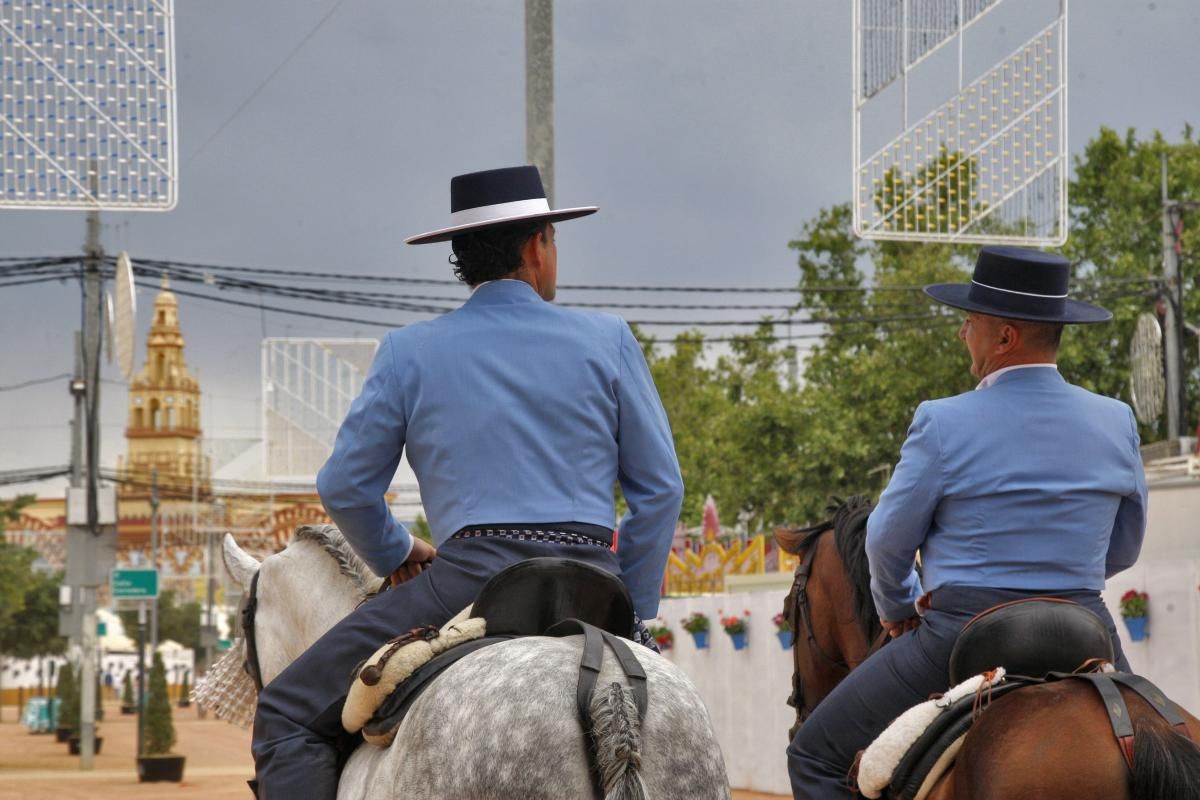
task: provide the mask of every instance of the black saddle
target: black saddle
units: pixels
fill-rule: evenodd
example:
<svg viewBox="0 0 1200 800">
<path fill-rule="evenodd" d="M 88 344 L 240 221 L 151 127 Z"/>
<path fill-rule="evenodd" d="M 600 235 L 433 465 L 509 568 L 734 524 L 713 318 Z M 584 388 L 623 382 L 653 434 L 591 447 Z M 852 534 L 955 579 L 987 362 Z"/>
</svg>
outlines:
<svg viewBox="0 0 1200 800">
<path fill-rule="evenodd" d="M 961 631 L 952 650 L 949 662 L 950 685 L 955 686 L 973 676 L 1003 666 L 1006 672 L 1006 681 L 985 692 L 989 702 L 1011 691 L 1048 680 L 1064 679 L 1083 668 L 1114 660 L 1113 646 L 1105 625 L 1096 614 L 1073 602 L 1054 598 L 1029 598 L 998 605 L 976 616 Z M 970 695 L 947 707 L 916 740 L 901 760 L 893 774 L 887 797 L 908 800 L 916 796 L 932 770 L 947 753 L 952 756 L 981 710 L 977 698 Z M 1086 674 L 1079 678 L 1091 679 L 1099 688 L 1098 677 Z"/>
<path fill-rule="evenodd" d="M 1106 626 L 1096 614 L 1073 602 L 1054 598 L 1029 598 L 999 605 L 976 616 L 960 632 L 949 659 L 950 685 L 954 686 L 972 676 L 1002 666 L 1008 674 L 1039 678 L 1051 673 L 1072 673 L 1088 662 L 1114 660 L 1113 646 Z"/>
<path fill-rule="evenodd" d="M 542 634 L 559 621 L 575 618 L 620 637 L 628 638 L 632 632 L 634 612 L 630 595 L 620 579 L 603 570 L 585 563 L 568 559 L 543 557 L 524 561 L 511 565 L 492 577 L 477 595 L 471 616 L 487 619 L 487 635 L 525 636 Z"/>
<path fill-rule="evenodd" d="M 364 733 L 380 736 L 398 726 L 413 703 L 436 676 L 462 658 L 482 648 L 522 636 L 545 635 L 552 627 L 566 620 L 575 620 L 612 635 L 627 639 L 633 631 L 634 611 L 628 591 L 618 578 L 594 566 L 569 559 L 544 557 L 526 560 L 509 566 L 491 578 L 477 595 L 471 616 L 487 619 L 487 635 L 446 650 L 420 667 L 393 692 L 364 726 Z M 561 629 L 549 635 L 568 635 Z"/>
</svg>

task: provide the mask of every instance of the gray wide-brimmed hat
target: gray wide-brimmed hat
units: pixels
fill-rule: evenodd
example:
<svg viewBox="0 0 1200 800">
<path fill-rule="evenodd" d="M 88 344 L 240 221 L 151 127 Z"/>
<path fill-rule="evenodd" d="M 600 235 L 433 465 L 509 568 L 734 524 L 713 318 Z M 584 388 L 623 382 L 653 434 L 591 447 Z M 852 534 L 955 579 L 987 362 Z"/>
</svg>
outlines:
<svg viewBox="0 0 1200 800">
<path fill-rule="evenodd" d="M 592 214 L 599 209 L 595 206 L 576 207 L 552 210 L 549 206 L 538 169 L 534 166 L 520 166 L 477 172 L 456 176 L 451 180 L 451 205 L 450 226 L 411 237 L 405 240 L 407 244 L 423 244 L 447 241 L 460 234 L 493 226 L 517 222 L 540 220 L 551 222 L 566 220 Z"/>
<path fill-rule="evenodd" d="M 1112 318 L 1112 313 L 1104 308 L 1072 299 L 1068 296 L 1069 262 L 1064 257 L 1039 251 L 1006 246 L 986 246 L 981 248 L 970 284 L 935 284 L 924 287 L 924 292 L 937 301 L 955 308 L 1010 319 L 1069 324 L 1085 324 L 1105 322 Z"/>
</svg>

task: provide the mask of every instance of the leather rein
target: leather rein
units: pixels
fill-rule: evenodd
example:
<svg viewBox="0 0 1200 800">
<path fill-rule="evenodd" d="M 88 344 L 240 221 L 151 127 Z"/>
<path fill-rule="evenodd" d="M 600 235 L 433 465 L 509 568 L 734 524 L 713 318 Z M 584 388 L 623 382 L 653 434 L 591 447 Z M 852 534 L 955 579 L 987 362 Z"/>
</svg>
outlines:
<svg viewBox="0 0 1200 800">
<path fill-rule="evenodd" d="M 243 667 L 246 673 L 251 677 L 257 693 L 261 693 L 263 688 L 262 680 L 255 635 L 255 617 L 257 606 L 257 590 L 260 571 L 254 571 L 245 602 L 240 612 L 240 617 L 242 632 L 245 644 L 245 657 L 243 661 Z"/>
<path fill-rule="evenodd" d="M 797 726 L 808 718 L 816 707 L 809 706 L 805 697 L 802 680 L 796 659 L 796 642 L 800 642 L 800 634 L 804 635 L 810 652 L 814 653 L 830 667 L 848 673 L 884 646 L 889 638 L 886 630 L 881 630 L 871 644 L 863 658 L 854 660 L 832 657 L 817 641 L 811 619 L 811 612 L 807 588 L 818 543 L 821 536 L 833 530 L 833 523 L 829 522 L 811 531 L 807 540 L 804 554 L 794 574 L 794 581 L 789 597 L 791 601 L 791 622 L 793 638 L 794 667 L 793 676 L 793 694 L 787 703 L 797 709 Z"/>
</svg>

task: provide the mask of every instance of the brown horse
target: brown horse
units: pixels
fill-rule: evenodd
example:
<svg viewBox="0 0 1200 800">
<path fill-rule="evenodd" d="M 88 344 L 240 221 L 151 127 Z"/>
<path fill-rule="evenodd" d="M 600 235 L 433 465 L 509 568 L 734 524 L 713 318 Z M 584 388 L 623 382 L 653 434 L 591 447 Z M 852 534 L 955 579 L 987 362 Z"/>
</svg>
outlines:
<svg viewBox="0 0 1200 800">
<path fill-rule="evenodd" d="M 1080 680 L 1067 680 L 1022 688 L 996 699 L 972 726 L 953 765 L 934 786 L 929 800 L 989 800 L 1007 798 L 1146 800 L 1200 798 L 1200 721 L 1181 709 L 1193 741 L 1177 733 L 1137 695 L 1121 687 L 1135 730 L 1132 774 L 1124 760 L 1098 692 Z M 869 571 L 864 544 L 869 502 L 858 496 L 831 507 L 833 520 L 808 529 L 775 531 L 780 548 L 803 557 L 783 610 L 793 633 L 794 675 L 791 703 L 798 713 L 792 736 L 819 702 L 883 641 L 869 586 Z"/>
</svg>

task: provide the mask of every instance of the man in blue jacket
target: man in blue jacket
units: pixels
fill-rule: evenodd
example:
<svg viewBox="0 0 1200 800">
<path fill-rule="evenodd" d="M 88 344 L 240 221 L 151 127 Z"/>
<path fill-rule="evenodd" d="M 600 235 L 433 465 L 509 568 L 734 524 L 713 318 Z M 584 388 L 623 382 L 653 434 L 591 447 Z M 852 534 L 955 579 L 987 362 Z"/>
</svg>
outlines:
<svg viewBox="0 0 1200 800">
<path fill-rule="evenodd" d="M 393 586 L 343 620 L 262 690 L 252 738 L 260 798 L 334 798 L 338 779 L 337 749 L 344 688 L 353 667 L 389 638 L 418 625 L 441 624 L 470 603 L 487 579 L 511 563 L 545 555 L 577 559 L 622 576 L 640 618 L 653 618 L 684 490 L 668 421 L 639 345 L 624 320 L 612 315 L 574 311 L 553 305 L 558 270 L 554 223 L 595 212 L 595 207 L 550 210 L 536 167 L 525 166 L 455 176 L 451 183 L 451 226 L 407 240 L 412 244 L 452 241 L 456 274 L 473 292 L 456 312 L 387 333 L 316 484 L 326 510 L 355 550 L 378 575 L 389 575 Z M 384 497 L 404 450 L 418 480 L 435 547 L 416 538 L 390 514 Z M 620 526 L 619 551 L 613 553 L 614 482 L 619 482 L 630 511 Z"/>
<path fill-rule="evenodd" d="M 1060 597 L 1078 602 L 1098 614 L 1110 630 L 1119 669 L 1127 669 L 1111 616 L 1098 595 L 1106 579 L 1134 564 L 1145 532 L 1146 490 L 1135 420 L 1128 406 L 1067 383 L 1056 368 L 1056 354 L 1064 324 L 1105 322 L 1112 317 L 1106 310 L 1069 299 L 1067 260 L 1054 255 L 1005 247 L 986 247 L 980 252 L 971 284 L 937 284 L 924 290 L 937 301 L 968 312 L 959 333 L 971 357 L 971 374 L 981 381 L 975 391 L 919 405 L 893 477 L 868 520 L 866 544 L 874 599 L 883 626 L 895 639 L 848 676 L 802 725 L 787 752 L 794 797 L 825 800 L 854 797 L 845 779 L 855 756 L 901 712 L 948 687 L 948 658 L 959 631 L 973 616 L 1000 603 L 1032 596 Z M 924 573 L 919 576 L 914 563 L 919 550 Z"/>
</svg>

